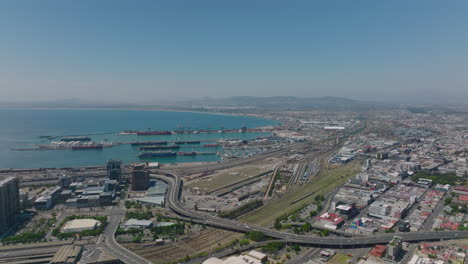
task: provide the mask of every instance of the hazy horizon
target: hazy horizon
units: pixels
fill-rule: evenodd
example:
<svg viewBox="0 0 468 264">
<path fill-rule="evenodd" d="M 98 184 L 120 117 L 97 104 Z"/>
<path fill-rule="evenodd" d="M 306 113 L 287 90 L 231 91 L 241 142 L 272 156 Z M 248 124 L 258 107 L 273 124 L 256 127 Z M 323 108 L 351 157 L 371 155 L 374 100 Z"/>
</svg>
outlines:
<svg viewBox="0 0 468 264">
<path fill-rule="evenodd" d="M 366 101 L 377 101 L 435 103 L 466 103 L 468 99 L 468 35 L 466 31 L 468 24 L 468 2 L 464 1 L 348 1 L 234 1 L 173 1 L 169 2 L 149 1 L 46 1 L 1 1 L 0 6 L 0 88 L 3 102 L 35 102 L 73 99 L 125 103 L 148 103 L 169 100 L 191 100 L 205 97 L 220 98 L 235 96 L 281 96 L 314 97 L 333 96 Z"/>
</svg>

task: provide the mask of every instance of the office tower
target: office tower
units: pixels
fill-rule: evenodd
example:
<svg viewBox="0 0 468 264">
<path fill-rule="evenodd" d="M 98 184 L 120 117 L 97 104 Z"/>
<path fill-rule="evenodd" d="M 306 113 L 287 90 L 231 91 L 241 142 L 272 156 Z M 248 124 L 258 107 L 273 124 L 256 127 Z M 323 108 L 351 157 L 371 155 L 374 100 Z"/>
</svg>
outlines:
<svg viewBox="0 0 468 264">
<path fill-rule="evenodd" d="M 131 183 L 131 190 L 136 191 L 140 191 L 147 190 L 149 187 L 150 183 L 149 170 L 148 166 L 144 163 L 134 165 L 132 172 Z"/>
<path fill-rule="evenodd" d="M 119 183 L 122 179 L 122 175 L 121 166 L 122 162 L 119 160 L 114 160 L 112 159 L 107 162 L 107 177 L 111 180 L 115 180 Z"/>
<path fill-rule="evenodd" d="M 69 187 L 72 182 L 72 178 L 70 176 L 66 175 L 61 175 L 59 179 L 60 185 L 63 188 L 69 188 Z"/>
<path fill-rule="evenodd" d="M 387 246 L 386 256 L 385 258 L 391 261 L 396 261 L 399 259 L 403 252 L 402 249 L 402 241 L 401 237 L 395 236 L 390 242 Z"/>
<path fill-rule="evenodd" d="M 20 209 L 19 180 L 15 177 L 0 177 L 0 233 L 4 232 L 15 223 L 16 219 L 16 215 L 19 213 Z"/>
</svg>

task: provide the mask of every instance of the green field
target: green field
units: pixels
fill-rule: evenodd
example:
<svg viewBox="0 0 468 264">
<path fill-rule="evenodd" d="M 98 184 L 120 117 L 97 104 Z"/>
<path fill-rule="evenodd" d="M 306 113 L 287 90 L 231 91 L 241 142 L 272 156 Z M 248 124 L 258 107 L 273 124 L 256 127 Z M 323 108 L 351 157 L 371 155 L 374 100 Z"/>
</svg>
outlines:
<svg viewBox="0 0 468 264">
<path fill-rule="evenodd" d="M 270 200 L 266 205 L 259 209 L 247 214 L 240 218 L 241 220 L 249 223 L 268 227 L 273 225 L 274 219 L 282 215 L 313 201 L 316 194 L 321 194 L 325 195 L 332 190 L 356 175 L 361 170 L 361 163 L 359 160 L 355 160 L 347 164 L 339 166 L 333 169 L 326 169 L 325 164 L 322 164 L 322 169 L 316 177 L 306 184 L 298 188 L 288 192 L 279 199 Z M 291 202 L 311 192 L 315 193 L 291 206 Z"/>
<path fill-rule="evenodd" d="M 272 169 L 263 168 L 254 166 L 247 167 L 225 171 L 211 175 L 202 179 L 195 180 L 188 183 L 187 184 L 188 187 L 193 188 L 198 187 L 202 191 L 208 193 L 226 186 L 232 184 L 249 179 L 254 178 L 254 177 L 267 172 Z"/>
<path fill-rule="evenodd" d="M 330 264 L 347 264 L 348 262 L 348 261 L 352 259 L 352 257 L 342 254 L 339 253 L 335 255 L 327 262 Z"/>
</svg>

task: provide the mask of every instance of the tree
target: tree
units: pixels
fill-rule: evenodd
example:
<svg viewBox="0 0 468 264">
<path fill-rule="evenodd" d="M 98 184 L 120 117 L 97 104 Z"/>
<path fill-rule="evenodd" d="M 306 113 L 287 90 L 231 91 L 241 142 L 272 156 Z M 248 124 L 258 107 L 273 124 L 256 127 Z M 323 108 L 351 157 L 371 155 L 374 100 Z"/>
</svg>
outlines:
<svg viewBox="0 0 468 264">
<path fill-rule="evenodd" d="M 313 217 L 317 215 L 317 211 L 310 211 L 310 217 Z"/>
<path fill-rule="evenodd" d="M 282 229 L 282 225 L 280 219 L 278 218 L 275 219 L 274 228 L 278 230 Z"/>
<path fill-rule="evenodd" d="M 320 204 L 318 204 L 317 207 L 317 211 L 321 211 L 323 208 L 324 207 Z"/>
<path fill-rule="evenodd" d="M 281 242 L 274 242 L 267 244 L 263 246 L 262 245 L 262 250 L 267 253 L 276 253 L 285 247 L 285 243 Z"/>
<path fill-rule="evenodd" d="M 328 229 L 323 229 L 319 231 L 319 234 L 322 236 L 328 236 L 330 232 Z"/>
<path fill-rule="evenodd" d="M 306 222 L 302 227 L 302 229 L 305 231 L 303 232 L 308 232 L 312 230 L 312 225 L 308 222 Z"/>
<path fill-rule="evenodd" d="M 301 250 L 300 246 L 297 244 L 293 244 L 290 246 L 294 251 L 299 252 Z"/>
<path fill-rule="evenodd" d="M 444 200 L 445 204 L 446 205 L 450 204 L 452 202 L 452 198 L 449 197 Z"/>
</svg>

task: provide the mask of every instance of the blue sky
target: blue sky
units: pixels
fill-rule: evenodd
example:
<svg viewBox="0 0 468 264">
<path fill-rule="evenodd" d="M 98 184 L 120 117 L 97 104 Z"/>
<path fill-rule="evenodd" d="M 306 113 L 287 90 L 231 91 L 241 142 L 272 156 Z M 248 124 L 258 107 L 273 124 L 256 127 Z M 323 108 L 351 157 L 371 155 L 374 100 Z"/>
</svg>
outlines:
<svg viewBox="0 0 468 264">
<path fill-rule="evenodd" d="M 339 96 L 369 100 L 379 99 L 408 101 L 414 99 L 421 101 L 468 101 L 468 1 L 459 0 L 443 1 L 426 0 L 396 1 L 325 0 L 321 1 L 218 1 L 144 1 L 92 0 L 70 1 L 63 0 L 17 1 L 0 1 L 0 88 L 2 100 L 40 100 L 70 98 L 93 99 L 136 102 L 145 102 L 167 98 L 218 97 L 238 95 L 269 96 L 283 95 L 306 96 Z"/>
</svg>

